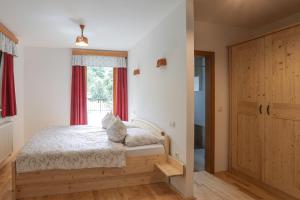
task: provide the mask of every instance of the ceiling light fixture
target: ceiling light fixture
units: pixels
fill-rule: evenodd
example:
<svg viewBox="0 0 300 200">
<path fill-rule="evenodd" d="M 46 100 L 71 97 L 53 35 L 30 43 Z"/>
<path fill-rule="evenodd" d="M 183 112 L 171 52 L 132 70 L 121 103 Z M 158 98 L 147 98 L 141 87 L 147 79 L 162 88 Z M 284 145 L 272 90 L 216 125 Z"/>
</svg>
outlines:
<svg viewBox="0 0 300 200">
<path fill-rule="evenodd" d="M 80 25 L 81 32 L 81 36 L 78 36 L 76 39 L 76 46 L 79 46 L 84 47 L 88 46 L 88 38 L 83 35 L 83 30 L 84 32 L 85 25 L 80 24 L 82 25 Z"/>
</svg>

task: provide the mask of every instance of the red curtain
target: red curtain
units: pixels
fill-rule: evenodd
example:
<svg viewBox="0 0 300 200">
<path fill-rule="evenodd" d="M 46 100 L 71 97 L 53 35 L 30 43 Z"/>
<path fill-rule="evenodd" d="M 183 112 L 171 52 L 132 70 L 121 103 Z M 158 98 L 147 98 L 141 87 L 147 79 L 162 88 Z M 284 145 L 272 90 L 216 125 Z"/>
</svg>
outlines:
<svg viewBox="0 0 300 200">
<path fill-rule="evenodd" d="M 114 115 L 118 116 L 122 119 L 120 120 L 127 121 L 128 119 L 128 103 L 127 84 L 127 68 L 114 68 Z"/>
<path fill-rule="evenodd" d="M 14 76 L 13 55 L 7 53 L 3 53 L 3 64 L 2 83 L 2 96 L 1 100 L 2 104 L 2 110 L 1 114 L 3 118 L 7 117 L 8 116 L 13 116 L 17 114 L 15 89 L 14 78 Z"/>
<path fill-rule="evenodd" d="M 87 67 L 83 66 L 73 66 L 72 69 L 72 78 L 71 99 L 71 111 L 70 124 L 73 125 L 85 125 L 88 123 L 87 114 Z"/>
</svg>

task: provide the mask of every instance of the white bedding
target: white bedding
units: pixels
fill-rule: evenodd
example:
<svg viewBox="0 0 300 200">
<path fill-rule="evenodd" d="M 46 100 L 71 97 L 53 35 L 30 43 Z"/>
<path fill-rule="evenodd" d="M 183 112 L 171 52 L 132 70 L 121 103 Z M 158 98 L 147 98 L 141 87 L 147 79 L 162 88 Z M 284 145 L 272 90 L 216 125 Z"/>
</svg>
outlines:
<svg viewBox="0 0 300 200">
<path fill-rule="evenodd" d="M 126 149 L 126 155 L 129 156 L 146 156 L 155 155 L 164 154 L 165 152 L 164 145 L 160 144 L 151 144 L 153 145 L 148 145 L 132 147 L 125 147 Z"/>
<path fill-rule="evenodd" d="M 131 147 L 142 146 L 146 145 L 157 144 L 161 143 L 164 138 L 161 136 L 160 138 L 156 136 L 149 130 L 144 129 L 140 128 L 128 128 L 127 131 L 127 135 L 125 139 L 125 145 Z"/>
<path fill-rule="evenodd" d="M 96 127 L 84 126 L 67 126 L 63 127 L 55 127 L 42 130 L 31 139 L 22 149 L 16 160 L 17 173 L 57 169 L 78 169 L 85 168 L 108 167 L 124 167 L 126 164 L 126 151 L 123 144 L 114 143 L 108 140 L 105 130 Z"/>
</svg>

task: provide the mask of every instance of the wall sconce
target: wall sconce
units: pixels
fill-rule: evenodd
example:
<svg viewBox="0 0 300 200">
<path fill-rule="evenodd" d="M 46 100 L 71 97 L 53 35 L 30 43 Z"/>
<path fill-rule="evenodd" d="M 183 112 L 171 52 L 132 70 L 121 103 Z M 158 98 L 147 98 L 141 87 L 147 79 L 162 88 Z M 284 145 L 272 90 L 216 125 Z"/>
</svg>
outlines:
<svg viewBox="0 0 300 200">
<path fill-rule="evenodd" d="M 140 75 L 140 69 L 134 69 L 133 71 L 133 75 L 136 76 L 136 75 Z"/>
<path fill-rule="evenodd" d="M 157 66 L 155 67 L 159 68 L 167 65 L 167 61 L 166 58 L 161 58 L 157 60 Z"/>
</svg>

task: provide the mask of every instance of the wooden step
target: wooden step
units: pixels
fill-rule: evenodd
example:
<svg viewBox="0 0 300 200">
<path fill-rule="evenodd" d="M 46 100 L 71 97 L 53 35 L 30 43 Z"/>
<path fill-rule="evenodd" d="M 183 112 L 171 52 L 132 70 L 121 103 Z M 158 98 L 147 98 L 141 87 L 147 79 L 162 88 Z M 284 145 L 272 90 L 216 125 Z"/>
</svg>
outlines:
<svg viewBox="0 0 300 200">
<path fill-rule="evenodd" d="M 165 176 L 169 177 L 180 176 L 184 176 L 184 164 L 170 156 L 168 156 L 167 161 L 168 162 L 157 164 L 156 165 L 156 166 Z"/>
</svg>

